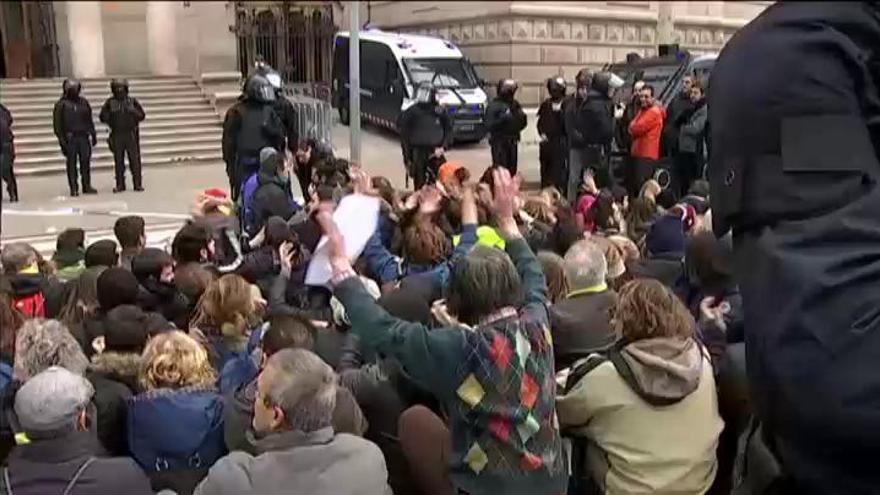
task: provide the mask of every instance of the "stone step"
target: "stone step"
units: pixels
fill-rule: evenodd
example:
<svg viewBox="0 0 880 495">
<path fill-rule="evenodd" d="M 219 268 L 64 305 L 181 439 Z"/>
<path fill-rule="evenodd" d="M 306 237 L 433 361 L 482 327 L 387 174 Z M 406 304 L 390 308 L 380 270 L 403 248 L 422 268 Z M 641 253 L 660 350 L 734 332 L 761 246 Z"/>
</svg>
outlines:
<svg viewBox="0 0 880 495">
<path fill-rule="evenodd" d="M 6 100 L 7 99 L 13 100 L 16 98 L 50 98 L 57 99 L 61 97 L 61 87 L 57 88 L 17 88 L 13 89 L 5 88 L 0 88 L 0 99 Z M 130 95 L 140 98 L 146 96 L 156 96 L 178 94 L 201 94 L 200 88 L 195 83 L 191 83 L 186 85 L 177 85 L 166 87 L 130 88 Z M 93 88 L 84 88 L 81 95 L 87 99 L 90 103 L 94 101 L 103 101 L 111 95 L 109 88 L 99 87 Z"/>
<path fill-rule="evenodd" d="M 172 92 L 155 92 L 144 95 L 142 94 L 134 95 L 142 105 L 172 103 L 195 100 L 203 101 L 207 101 L 207 97 L 198 89 L 193 90 Z M 11 110 L 15 107 L 30 105 L 47 105 L 52 108 L 57 101 L 60 95 L 42 96 L 18 96 L 10 98 L 0 94 L 0 101 Z M 98 106 L 111 96 L 109 92 L 96 97 L 87 99 L 91 105 L 95 102 L 94 106 Z"/>
<path fill-rule="evenodd" d="M 142 156 L 142 166 L 147 169 L 159 166 L 184 166 L 188 164 L 218 163 L 222 164 L 222 155 L 219 150 L 215 152 L 206 152 L 161 156 Z M 16 175 L 20 177 L 25 176 L 60 175 L 66 173 L 65 160 L 59 153 L 54 160 L 26 167 L 19 167 L 16 161 Z M 91 171 L 102 170 L 111 170 L 115 167 L 112 158 L 105 157 L 91 161 Z"/>
<path fill-rule="evenodd" d="M 194 120 L 203 123 L 209 120 L 220 122 L 219 118 L 211 107 L 206 107 L 204 110 L 192 112 L 186 112 L 166 114 L 160 114 L 149 117 L 141 124 L 141 128 L 148 128 L 157 124 L 161 124 L 167 127 L 169 125 L 173 126 L 178 125 L 183 126 L 192 124 Z M 51 130 L 53 125 L 51 114 L 40 118 L 16 120 L 13 125 L 13 132 L 17 133 L 17 129 L 46 127 Z M 92 119 L 95 121 L 97 127 L 101 125 L 96 116 Z"/>
<path fill-rule="evenodd" d="M 53 89 L 60 93 L 64 79 L 41 79 L 27 81 L 5 80 L 0 81 L 0 90 L 24 90 Z M 176 78 L 172 79 L 129 79 L 129 89 L 140 88 L 163 88 L 179 86 L 190 86 L 196 83 L 191 79 L 185 78 Z M 109 89 L 110 83 L 110 79 L 104 80 L 80 80 L 81 86 L 84 91 L 94 87 L 103 87 Z"/>
<path fill-rule="evenodd" d="M 216 144 L 208 142 L 209 143 L 191 144 L 182 144 L 184 145 L 173 144 L 169 146 L 142 148 L 141 151 L 142 156 L 162 156 L 166 155 L 177 156 L 189 156 L 193 154 L 204 153 L 209 153 L 215 151 L 220 152 L 220 147 Z M 20 158 L 16 157 L 15 162 L 16 167 L 26 167 L 30 165 L 38 165 L 64 159 L 61 154 L 60 149 L 56 147 L 54 152 L 50 153 L 48 152 L 36 156 Z M 97 150 L 93 150 L 92 156 L 92 160 L 98 160 L 104 158 L 112 158 L 112 155 L 107 147 L 106 142 L 103 143 L 99 142 Z"/>
<path fill-rule="evenodd" d="M 193 81 L 189 76 L 181 75 L 107 75 L 109 76 L 82 78 L 78 80 L 83 83 L 90 82 L 103 82 L 108 83 L 114 79 L 127 79 L 129 83 L 136 82 L 144 82 L 148 83 L 152 82 L 173 81 Z M 67 77 L 47 77 L 45 78 L 28 79 L 22 78 L 0 78 L 0 86 L 7 84 L 17 85 L 18 84 L 31 85 L 43 83 L 56 83 L 60 85 Z"/>
<path fill-rule="evenodd" d="M 202 103 L 198 102 L 166 106 L 154 106 L 144 108 L 147 120 L 162 115 L 185 113 L 210 112 L 213 114 L 213 108 L 206 102 Z M 44 119 L 47 115 L 51 118 L 53 109 L 48 108 L 43 110 L 21 111 L 13 114 L 14 123 L 35 119 Z M 93 119 L 98 123 L 98 115 L 101 108 L 93 108 Z"/>
<path fill-rule="evenodd" d="M 158 109 L 198 103 L 208 105 L 208 99 L 199 94 L 191 96 L 186 95 L 170 97 L 145 99 L 137 98 L 141 105 L 145 110 Z M 13 114 L 14 119 L 19 112 L 48 111 L 52 111 L 58 99 L 45 99 L 17 100 L 13 102 L 3 101 L 4 106 Z M 100 111 L 100 105 L 93 105 L 93 111 Z"/>
<path fill-rule="evenodd" d="M 140 138 L 142 153 L 155 148 L 193 146 L 213 146 L 220 150 L 222 136 L 218 129 L 213 132 L 190 135 Z M 16 148 L 16 164 L 21 159 L 36 156 L 59 153 L 59 146 L 53 135 L 53 139 L 38 144 L 26 142 L 27 146 L 21 145 Z M 109 149 L 106 138 L 99 138 L 94 153 L 98 154 Z"/>
<path fill-rule="evenodd" d="M 222 134 L 222 128 L 219 122 L 212 122 L 208 124 L 187 126 L 183 127 L 157 128 L 141 128 L 140 135 L 142 141 L 149 138 L 171 138 L 175 136 L 205 135 Z M 16 133 L 15 142 L 17 146 L 41 144 L 49 142 L 54 143 L 58 143 L 52 129 L 28 129 Z M 109 135 L 109 131 L 105 126 L 97 128 L 98 140 L 105 138 Z"/>
</svg>

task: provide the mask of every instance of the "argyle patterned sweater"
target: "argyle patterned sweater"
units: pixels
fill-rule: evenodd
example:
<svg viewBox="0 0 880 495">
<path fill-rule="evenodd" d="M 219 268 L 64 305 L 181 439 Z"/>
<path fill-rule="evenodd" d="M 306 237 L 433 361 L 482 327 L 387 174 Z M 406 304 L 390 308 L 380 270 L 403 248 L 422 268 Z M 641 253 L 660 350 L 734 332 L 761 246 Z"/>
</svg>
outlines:
<svg viewBox="0 0 880 495">
<path fill-rule="evenodd" d="M 398 359 L 413 379 L 438 397 L 448 414 L 452 440 L 450 478 L 454 487 L 473 495 L 555 495 L 565 493 L 567 477 L 555 408 L 555 389 L 552 345 L 548 322 L 545 282 L 539 263 L 523 238 L 507 241 L 506 249 L 522 280 L 525 301 L 520 309 L 506 308 L 493 315 L 475 329 L 448 327 L 432 330 L 421 324 L 404 321 L 389 315 L 367 293 L 357 277 L 347 278 L 336 285 L 335 294 L 343 304 L 362 345 Z"/>
</svg>

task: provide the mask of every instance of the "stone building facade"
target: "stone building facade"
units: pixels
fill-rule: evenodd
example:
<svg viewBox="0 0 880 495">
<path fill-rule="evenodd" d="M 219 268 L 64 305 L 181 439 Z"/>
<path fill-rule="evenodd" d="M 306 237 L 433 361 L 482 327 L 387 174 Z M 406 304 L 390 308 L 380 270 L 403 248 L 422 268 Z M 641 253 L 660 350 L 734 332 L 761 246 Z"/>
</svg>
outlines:
<svg viewBox="0 0 880 495">
<path fill-rule="evenodd" d="M 736 30 L 751 20 L 772 2 L 744 1 L 729 2 L 711 1 L 607 1 L 603 2 L 545 1 L 467 1 L 447 2 L 411 1 L 361 2 L 360 18 L 381 29 L 443 37 L 457 44 L 473 63 L 482 77 L 490 81 L 513 76 L 521 85 L 520 99 L 527 105 L 537 104 L 545 95 L 544 83 L 549 76 L 562 75 L 570 82 L 582 67 L 600 68 L 607 63 L 624 60 L 628 53 L 634 52 L 644 56 L 656 55 L 658 43 L 675 43 L 695 53 L 717 52 Z"/>
<path fill-rule="evenodd" d="M 14 8 L 15 2 L 4 2 L 0 12 L 0 33 L 3 41 L 4 73 L 11 78 L 50 76 L 101 77 L 107 75 L 191 75 L 195 77 L 203 73 L 231 71 L 236 70 L 236 38 L 231 29 L 235 23 L 234 2 L 212 1 L 56 1 L 52 2 L 21 2 L 26 8 Z M 41 64 L 40 57 L 54 59 L 47 64 Z M 46 65 L 52 70 L 34 70 Z M 18 56 L 20 52 L 30 52 L 30 56 Z M 40 9 L 31 9 L 38 4 Z"/>
</svg>

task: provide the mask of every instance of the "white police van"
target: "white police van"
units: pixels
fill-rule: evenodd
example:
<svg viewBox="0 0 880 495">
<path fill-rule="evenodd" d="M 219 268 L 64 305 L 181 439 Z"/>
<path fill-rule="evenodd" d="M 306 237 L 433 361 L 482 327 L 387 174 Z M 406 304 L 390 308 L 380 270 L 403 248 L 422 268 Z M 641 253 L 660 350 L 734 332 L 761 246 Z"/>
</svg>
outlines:
<svg viewBox="0 0 880 495">
<path fill-rule="evenodd" d="M 364 120 L 395 131 L 398 116 L 413 103 L 417 86 L 424 82 L 432 83 L 437 90 L 438 101 L 451 117 L 455 141 L 478 141 L 485 135 L 484 118 L 487 96 L 483 89 L 484 81 L 480 80 L 471 64 L 454 44 L 439 38 L 392 33 L 369 29 L 360 32 L 360 58 L 361 112 Z M 350 118 L 349 109 L 349 32 L 340 32 L 335 37 L 332 90 L 334 107 L 338 109 L 341 122 L 347 126 Z"/>
</svg>

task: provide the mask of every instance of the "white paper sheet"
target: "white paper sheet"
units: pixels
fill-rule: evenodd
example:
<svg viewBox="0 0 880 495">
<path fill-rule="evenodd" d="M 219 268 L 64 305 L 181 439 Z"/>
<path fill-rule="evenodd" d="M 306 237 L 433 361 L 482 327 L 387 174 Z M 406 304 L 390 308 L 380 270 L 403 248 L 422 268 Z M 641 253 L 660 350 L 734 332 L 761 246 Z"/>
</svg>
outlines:
<svg viewBox="0 0 880 495">
<path fill-rule="evenodd" d="M 351 261 L 359 257 L 365 247 L 366 243 L 376 230 L 380 205 L 379 198 L 371 196 L 353 194 L 344 197 L 339 204 L 334 212 L 333 217 L 345 241 L 346 253 Z M 327 285 L 332 275 L 329 259 L 328 240 L 326 236 L 322 236 L 313 254 L 305 279 L 305 285 L 323 286 Z"/>
</svg>

